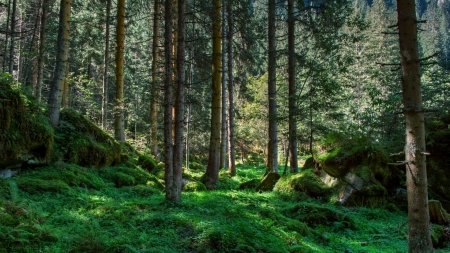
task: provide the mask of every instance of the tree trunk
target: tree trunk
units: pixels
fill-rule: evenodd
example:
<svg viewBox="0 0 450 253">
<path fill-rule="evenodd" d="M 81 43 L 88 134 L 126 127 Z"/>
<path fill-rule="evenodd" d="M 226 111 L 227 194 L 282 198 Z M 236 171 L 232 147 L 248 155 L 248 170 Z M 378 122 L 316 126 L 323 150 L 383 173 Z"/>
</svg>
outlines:
<svg viewBox="0 0 450 253">
<path fill-rule="evenodd" d="M 276 51 L 275 30 L 276 0 L 269 0 L 268 11 L 268 46 L 269 50 L 268 61 L 268 90 L 269 112 L 268 118 L 269 122 L 269 127 L 268 132 L 269 136 L 268 149 L 268 159 L 266 171 L 267 173 L 272 172 L 278 173 L 278 153 L 277 126 L 277 114 L 276 91 Z"/>
<path fill-rule="evenodd" d="M 117 5 L 117 16 L 116 37 L 115 74 L 115 94 L 114 115 L 115 119 L 114 123 L 114 127 L 115 139 L 121 143 L 125 142 L 124 125 L 124 109 L 123 98 L 124 100 L 123 88 L 124 74 L 123 76 L 124 60 L 124 52 L 125 30 L 124 24 L 125 22 L 125 0 L 118 0 Z"/>
<path fill-rule="evenodd" d="M 422 99 L 420 79 L 420 63 L 418 50 L 417 33 L 417 23 L 414 0 L 397 0 L 399 41 L 401 58 L 402 79 L 403 101 L 406 126 L 406 138 L 405 155 L 407 178 L 408 214 L 408 230 L 409 252 L 433 252 L 433 248 L 430 233 L 430 225 L 429 220 L 427 183 L 425 147 L 424 109 L 422 107 Z"/>
<path fill-rule="evenodd" d="M 7 55 L 8 44 L 9 36 L 9 27 L 10 15 L 11 7 L 10 9 L 11 1 L 12 0 L 8 0 L 7 9 L 7 14 L 6 21 L 7 21 L 6 25 L 5 44 L 3 54 L 2 72 L 4 72 L 6 71 L 7 59 L 6 55 Z"/>
<path fill-rule="evenodd" d="M 177 67 L 177 80 L 175 102 L 175 121 L 174 150 L 173 183 L 173 190 L 174 202 L 181 202 L 182 174 L 183 170 L 182 166 L 183 158 L 183 151 L 184 147 L 183 143 L 184 127 L 184 116 L 185 94 L 185 38 L 186 34 L 185 13 L 185 0 L 178 0 L 178 33 L 176 65 Z"/>
<path fill-rule="evenodd" d="M 169 201 L 174 201 L 176 197 L 173 195 L 174 191 L 174 187 L 173 183 L 174 179 L 173 148 L 172 123 L 172 108 L 173 100 L 172 77 L 172 23 L 173 19 L 172 14 L 172 0 L 165 0 L 165 23 L 164 46 L 165 63 L 164 78 L 164 149 L 165 175 L 165 192 L 166 194 L 165 199 Z"/>
<path fill-rule="evenodd" d="M 220 153 L 221 112 L 221 19 L 221 4 L 220 0 L 213 0 L 213 34 L 212 38 L 213 42 L 212 63 L 212 84 L 211 88 L 212 92 L 211 121 L 211 129 L 209 153 L 208 167 L 202 181 L 203 181 L 208 189 L 215 189 L 218 180 Z"/>
<path fill-rule="evenodd" d="M 235 177 L 236 173 L 235 157 L 235 153 L 234 146 L 235 148 L 234 137 L 234 115 L 233 80 L 234 82 L 233 73 L 233 49 L 232 45 L 234 29 L 233 19 L 232 12 L 232 4 L 227 5 L 228 32 L 227 36 L 228 50 L 228 85 L 228 143 L 229 168 L 230 175 Z"/>
<path fill-rule="evenodd" d="M 16 23 L 15 21 L 16 11 L 16 7 L 17 5 L 16 0 L 13 0 L 12 10 L 11 17 L 11 26 L 10 30 L 11 34 L 10 41 L 9 63 L 9 72 L 12 76 L 13 73 L 14 59 L 14 49 L 15 31 L 15 27 Z"/>
<path fill-rule="evenodd" d="M 108 76 L 109 54 L 109 48 L 110 30 L 109 19 L 110 21 L 111 4 L 111 0 L 106 0 L 106 10 L 105 33 L 105 37 L 104 60 L 103 78 L 102 91 L 102 129 L 105 130 L 107 126 L 107 111 L 108 91 Z"/>
<path fill-rule="evenodd" d="M 54 78 L 54 80 L 51 87 L 50 94 L 48 101 L 48 114 L 51 122 L 53 126 L 57 126 L 59 123 L 59 118 L 64 81 L 66 75 L 68 59 L 69 41 L 70 28 L 69 26 L 70 22 L 71 8 L 72 0 L 61 0 L 60 6 L 59 28 L 58 32 L 56 64 Z"/>
<path fill-rule="evenodd" d="M 226 27 L 225 16 L 225 11 L 222 11 L 222 57 L 222 97 L 222 102 L 221 125 L 221 136 L 220 159 L 220 168 L 226 168 L 227 148 L 227 108 L 226 75 L 226 47 L 225 49 L 226 43 L 226 33 L 225 31 Z M 225 10 L 225 0 L 221 0 L 223 1 L 223 10 Z"/>
<path fill-rule="evenodd" d="M 62 104 L 62 108 L 68 108 L 69 106 L 69 92 L 68 75 L 67 70 L 66 73 L 63 84 Z"/>
<path fill-rule="evenodd" d="M 151 154 L 156 157 L 158 152 L 157 133 L 157 121 L 158 99 L 158 86 L 157 88 L 158 80 L 158 72 L 159 52 L 160 26 L 160 12 L 161 0 L 155 0 L 154 11 L 153 34 L 153 39 L 152 58 L 153 58 L 152 65 L 152 82 L 151 91 L 150 114 L 150 146 Z"/>
<path fill-rule="evenodd" d="M 297 131 L 296 116 L 297 112 L 296 99 L 295 67 L 295 28 L 294 5 L 294 0 L 288 0 L 288 51 L 289 59 L 288 68 L 289 76 L 288 80 L 289 86 L 289 146 L 290 172 L 294 173 L 298 172 L 298 165 L 297 142 Z"/>
<path fill-rule="evenodd" d="M 45 50 L 46 36 L 46 32 L 47 14 L 49 6 L 49 0 L 43 0 L 42 5 L 42 11 L 40 25 L 39 51 L 38 55 L 37 74 L 36 90 L 35 91 L 36 97 L 39 102 L 41 101 L 42 93 L 43 76 L 44 68 L 44 58 Z"/>
</svg>

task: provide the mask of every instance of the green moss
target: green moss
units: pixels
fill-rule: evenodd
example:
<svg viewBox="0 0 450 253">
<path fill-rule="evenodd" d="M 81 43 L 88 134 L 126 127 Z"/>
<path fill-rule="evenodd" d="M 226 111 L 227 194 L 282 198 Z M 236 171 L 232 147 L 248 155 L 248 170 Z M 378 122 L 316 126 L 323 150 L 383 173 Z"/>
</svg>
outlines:
<svg viewBox="0 0 450 253">
<path fill-rule="evenodd" d="M 206 191 L 207 190 L 205 185 L 203 183 L 195 181 L 190 181 L 183 187 L 183 191 L 190 192 Z"/>
<path fill-rule="evenodd" d="M 312 169 L 307 169 L 309 170 L 304 170 L 299 173 L 287 175 L 282 177 L 276 184 L 273 191 L 291 193 L 295 191 L 302 192 L 313 198 L 324 197 L 326 198 L 330 196 L 333 190 L 330 188 L 321 181 L 320 177 L 317 176 Z"/>
<path fill-rule="evenodd" d="M 137 164 L 143 168 L 145 170 L 149 172 L 152 172 L 156 167 L 156 161 L 152 158 L 148 156 L 144 155 L 139 155 Z"/>
<path fill-rule="evenodd" d="M 316 251 L 307 246 L 300 244 L 298 245 L 292 246 L 288 249 L 290 253 L 312 253 L 316 252 Z"/>
<path fill-rule="evenodd" d="M 144 170 L 138 167 L 115 166 L 113 167 L 106 167 L 99 169 L 99 174 L 105 178 L 112 181 L 117 187 L 129 186 L 133 186 L 139 184 L 143 185 L 152 186 L 158 189 L 163 189 L 164 187 L 158 180 L 156 177 Z"/>
<path fill-rule="evenodd" d="M 61 181 L 70 186 L 77 186 L 87 188 L 99 189 L 107 187 L 107 185 L 102 178 L 98 175 L 97 171 L 83 167 L 73 164 L 68 164 L 59 162 L 46 167 L 41 168 L 38 170 L 32 171 L 28 171 L 22 174 L 22 176 L 30 179 L 49 180 L 57 180 Z"/>
<path fill-rule="evenodd" d="M 52 152 L 53 136 L 53 129 L 50 124 L 48 118 L 44 116 L 42 111 L 39 107 L 36 102 L 31 100 L 20 92 L 11 88 L 12 81 L 8 78 L 1 77 L 0 80 L 0 158 L 0 166 L 8 165 L 8 161 L 14 162 L 20 154 L 29 154 L 33 155 L 42 162 L 48 160 Z"/>
<path fill-rule="evenodd" d="M 19 177 L 15 180 L 19 188 L 20 189 L 27 192 L 31 194 L 39 194 L 45 192 L 56 192 L 63 193 L 67 192 L 70 188 L 68 184 L 61 180 L 46 180 L 31 178 Z"/>
<path fill-rule="evenodd" d="M 256 189 L 256 188 L 261 182 L 261 180 L 259 179 L 252 179 L 250 180 L 240 184 L 238 189 L 240 190 L 247 189 Z"/>
<path fill-rule="evenodd" d="M 65 109 L 61 111 L 60 118 L 60 126 L 57 130 L 57 141 L 58 147 L 63 154 L 64 158 L 70 163 L 74 163 L 83 166 L 93 166 L 97 168 L 116 164 L 120 162 L 121 156 L 121 147 L 119 143 L 89 120 L 74 110 L 72 109 Z"/>
<path fill-rule="evenodd" d="M 440 239 L 442 238 L 444 234 L 444 230 L 442 226 L 441 225 L 433 224 L 432 223 L 431 234 L 432 242 L 434 247 L 442 247 L 443 241 Z"/>
<path fill-rule="evenodd" d="M 206 167 L 203 165 L 199 163 L 195 162 L 190 162 L 189 164 L 189 168 L 190 170 L 199 171 L 204 171 L 202 172 L 206 171 Z"/>
</svg>

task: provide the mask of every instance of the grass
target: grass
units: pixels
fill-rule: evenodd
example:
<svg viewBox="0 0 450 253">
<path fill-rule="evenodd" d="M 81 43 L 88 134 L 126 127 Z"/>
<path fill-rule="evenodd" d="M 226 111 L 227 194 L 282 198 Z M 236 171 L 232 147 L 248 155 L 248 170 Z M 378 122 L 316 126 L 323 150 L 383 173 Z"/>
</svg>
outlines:
<svg viewBox="0 0 450 253">
<path fill-rule="evenodd" d="M 50 167 L 41 174 L 32 171 L 26 172 L 10 181 L 0 180 L 1 192 L 11 192 L 0 197 L 0 252 L 206 252 L 395 252 L 407 252 L 406 214 L 391 208 L 348 208 L 318 199 L 303 196 L 301 200 L 274 192 L 258 193 L 251 189 L 237 190 L 241 183 L 257 178 L 261 178 L 265 171 L 263 166 L 246 167 L 239 165 L 237 177 L 231 178 L 222 173 L 218 190 L 183 192 L 183 203 L 175 205 L 164 201 L 163 191 L 136 178 L 131 184 L 118 186 L 112 173 L 115 167 L 110 167 L 105 170 L 95 170 L 60 164 L 59 169 L 64 168 L 66 175 L 79 175 L 83 177 L 74 184 L 55 176 Z M 31 191 L 21 187 L 21 182 L 28 180 L 59 180 L 62 188 L 58 191 L 58 185 L 38 188 L 35 184 Z M 123 166 L 117 166 L 117 174 L 131 175 Z M 201 172 L 192 170 L 186 172 L 195 178 L 201 176 Z M 145 175 L 150 178 L 143 170 L 137 170 L 136 175 Z M 435 252 L 448 252 L 448 247 Z"/>
</svg>

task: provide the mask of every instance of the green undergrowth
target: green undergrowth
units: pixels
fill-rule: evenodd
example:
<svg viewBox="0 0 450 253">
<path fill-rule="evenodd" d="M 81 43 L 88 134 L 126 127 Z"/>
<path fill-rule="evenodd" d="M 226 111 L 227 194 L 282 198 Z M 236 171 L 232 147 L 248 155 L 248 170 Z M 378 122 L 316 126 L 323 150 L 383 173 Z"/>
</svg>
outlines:
<svg viewBox="0 0 450 253">
<path fill-rule="evenodd" d="M 95 169 L 91 169 L 63 163 L 56 163 L 38 171 L 29 171 L 9 180 L 0 180 L 0 252 L 196 252 L 362 252 L 407 252 L 406 214 L 398 211 L 394 208 L 347 208 L 324 200 L 310 197 L 306 193 L 299 198 L 275 192 L 256 193 L 253 189 L 238 190 L 239 184 L 254 179 L 261 179 L 265 171 L 263 167 L 245 167 L 239 164 L 236 177 L 229 177 L 223 171 L 216 191 L 184 191 L 181 205 L 164 202 L 164 193 L 155 182 L 160 182 L 155 176 L 138 166 L 130 167 L 123 165 Z M 185 174 L 195 178 L 202 173 L 186 169 Z M 438 252 L 445 252 L 448 247 Z"/>
</svg>

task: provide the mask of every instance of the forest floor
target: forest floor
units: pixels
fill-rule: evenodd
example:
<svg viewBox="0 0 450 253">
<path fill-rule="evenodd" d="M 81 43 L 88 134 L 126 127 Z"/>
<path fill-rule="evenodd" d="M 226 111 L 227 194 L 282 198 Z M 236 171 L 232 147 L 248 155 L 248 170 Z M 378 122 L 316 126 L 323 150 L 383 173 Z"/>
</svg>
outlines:
<svg viewBox="0 0 450 253">
<path fill-rule="evenodd" d="M 260 178 L 264 173 L 264 166 L 240 166 L 236 177 L 221 176 L 217 191 L 183 192 L 181 204 L 173 205 L 164 201 L 164 192 L 143 184 L 117 188 L 94 169 L 89 169 L 90 177 L 100 176 L 97 180 L 103 180 L 107 186 L 97 189 L 80 186 L 71 186 L 67 189 L 55 191 L 51 190 L 30 194 L 30 187 L 26 192 L 16 182 L 35 175 L 34 171 L 26 171 L 16 178 L 6 180 L 10 198 L 0 197 L 0 252 L 171 252 L 354 252 L 407 252 L 407 214 L 389 206 L 381 208 L 350 208 L 313 198 L 297 199 L 276 192 L 258 193 L 253 190 L 236 190 L 240 183 L 256 178 Z M 435 252 L 450 252 L 449 245 Z M 201 176 L 201 172 L 187 171 L 193 176 Z"/>
</svg>

